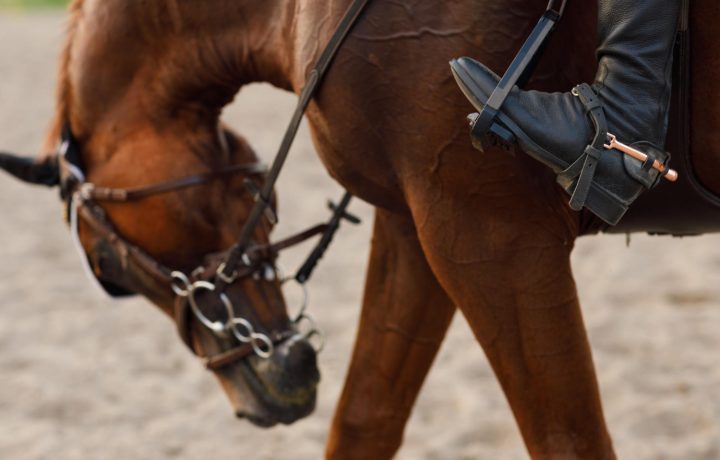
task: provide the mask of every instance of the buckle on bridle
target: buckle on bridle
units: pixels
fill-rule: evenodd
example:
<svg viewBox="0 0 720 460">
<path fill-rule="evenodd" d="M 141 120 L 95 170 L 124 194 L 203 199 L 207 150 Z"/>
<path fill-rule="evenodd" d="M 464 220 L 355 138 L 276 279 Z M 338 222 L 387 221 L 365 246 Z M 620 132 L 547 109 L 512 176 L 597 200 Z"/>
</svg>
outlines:
<svg viewBox="0 0 720 460">
<path fill-rule="evenodd" d="M 266 218 L 272 225 L 276 225 L 279 221 L 278 216 L 272 208 L 270 200 L 265 198 L 262 194 L 262 192 L 255 182 L 248 178 L 249 179 L 245 179 L 244 184 L 246 188 L 251 194 L 256 202 L 262 202 L 264 209 L 263 211 Z"/>
<path fill-rule="evenodd" d="M 93 194 L 95 190 L 95 185 L 89 182 L 85 182 L 80 185 L 78 191 L 80 197 L 84 200 L 88 200 L 92 199 Z"/>
<path fill-rule="evenodd" d="M 228 267 L 224 261 L 217 269 L 216 276 L 220 279 L 226 284 L 231 284 L 238 279 L 238 271 L 234 270 L 230 275 L 226 275 L 225 271 Z"/>
<path fill-rule="evenodd" d="M 234 270 L 229 274 L 226 273 L 227 268 L 227 262 L 224 262 L 219 265 L 215 275 L 227 285 L 234 283 L 238 278 L 239 274 L 238 270 Z M 244 251 L 240 258 L 243 263 L 246 267 L 252 267 L 253 263 L 251 259 Z"/>
</svg>

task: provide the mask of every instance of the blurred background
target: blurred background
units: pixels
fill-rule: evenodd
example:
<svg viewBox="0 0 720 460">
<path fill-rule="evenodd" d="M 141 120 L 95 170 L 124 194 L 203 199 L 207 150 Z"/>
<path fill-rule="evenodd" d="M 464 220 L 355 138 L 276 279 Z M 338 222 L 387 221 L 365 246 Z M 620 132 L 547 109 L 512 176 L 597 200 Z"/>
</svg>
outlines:
<svg viewBox="0 0 720 460">
<path fill-rule="evenodd" d="M 239 458 L 308 460 L 321 458 L 330 421 L 349 359 L 360 304 L 373 210 L 358 200 L 351 209 L 365 219 L 361 227 L 345 227 L 311 283 L 311 310 L 329 337 L 319 361 L 323 378 L 316 413 L 293 426 L 263 431 L 235 418 L 220 388 L 178 339 L 172 324 L 144 299 L 120 302 L 106 299 L 85 278 L 65 226 L 56 192 L 29 187 L 0 175 L 0 459 L 156 459 Z M 601 236 L 579 240 L 573 261 L 595 358 L 608 421 L 620 459 L 720 460 L 720 238 L 716 236 L 689 239 L 653 238 L 637 235 L 627 245 L 626 238 Z M 511 414 L 485 359 L 459 314 L 415 409 L 399 459 L 527 459 Z M 0 148 L 35 155 L 52 112 L 55 67 L 64 32 L 63 0 L 0 0 Z M 278 238 L 327 217 L 324 202 L 343 193 L 317 161 L 307 130 L 303 128 L 279 187 L 281 223 L 276 232 Z M 226 110 L 225 120 L 244 134 L 267 162 L 272 158 L 295 102 L 294 96 L 258 84 L 243 89 L 235 103 Z M 294 267 L 305 254 L 305 248 L 282 257 L 283 266 Z"/>
<path fill-rule="evenodd" d="M 64 0 L 0 0 L 0 7 L 7 10 L 10 9 L 20 10 L 35 9 L 33 10 L 43 9 L 47 10 L 52 9 L 58 11 L 62 10 L 70 1 Z"/>
</svg>

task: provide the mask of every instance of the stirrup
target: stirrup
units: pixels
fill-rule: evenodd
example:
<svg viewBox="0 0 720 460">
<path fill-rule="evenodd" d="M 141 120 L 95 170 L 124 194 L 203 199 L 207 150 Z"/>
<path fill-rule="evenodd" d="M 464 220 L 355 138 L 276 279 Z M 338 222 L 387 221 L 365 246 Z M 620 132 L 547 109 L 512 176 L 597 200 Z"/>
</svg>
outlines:
<svg viewBox="0 0 720 460">
<path fill-rule="evenodd" d="M 471 136 L 474 146 L 479 150 L 483 151 L 490 145 L 499 144 L 507 148 L 515 142 L 515 137 L 511 131 L 495 120 L 498 113 L 514 86 L 524 87 L 532 73 L 548 41 L 549 36 L 562 16 L 568 0 L 562 0 L 559 8 L 554 7 L 561 0 L 550 0 L 545 12 L 519 51 L 483 108 L 479 113 L 470 115 L 468 119 L 471 127 Z M 488 134 L 492 134 L 494 139 L 489 139 Z"/>
</svg>

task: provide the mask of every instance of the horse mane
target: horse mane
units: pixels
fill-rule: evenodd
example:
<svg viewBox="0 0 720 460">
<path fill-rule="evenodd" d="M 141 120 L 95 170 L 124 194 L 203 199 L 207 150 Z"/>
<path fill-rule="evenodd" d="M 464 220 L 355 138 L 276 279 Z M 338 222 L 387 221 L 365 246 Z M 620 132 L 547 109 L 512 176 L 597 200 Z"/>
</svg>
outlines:
<svg viewBox="0 0 720 460">
<path fill-rule="evenodd" d="M 56 85 L 55 106 L 55 110 L 41 153 L 43 158 L 55 153 L 54 150 L 60 137 L 63 127 L 69 120 L 69 110 L 71 98 L 71 88 L 69 80 L 69 70 L 73 45 L 78 25 L 82 17 L 84 0 L 72 0 L 68 7 L 68 19 L 65 34 L 65 40 L 62 47 L 58 67 L 58 76 Z"/>
<path fill-rule="evenodd" d="M 75 135 L 82 137 L 82 133 L 77 131 L 81 128 L 72 124 L 76 121 L 71 113 L 73 101 L 77 95 L 71 80 L 71 65 L 78 50 L 76 39 L 80 25 L 85 18 L 93 20 L 88 16 L 90 5 L 85 5 L 85 0 L 71 0 L 67 10 L 67 19 L 64 40 L 60 52 L 57 71 L 57 81 L 55 91 L 55 109 L 40 153 L 43 158 L 54 154 L 64 126 L 70 125 Z M 154 34 L 161 30 L 163 34 L 167 32 L 166 27 L 179 28 L 181 19 L 176 0 L 155 2 L 158 7 L 144 12 L 150 16 L 148 29 Z M 222 88 L 224 92 L 222 98 L 229 99 L 237 92 L 237 82 L 223 74 L 217 75 L 208 71 L 208 75 L 215 78 L 209 84 Z M 211 57 L 223 65 L 215 66 L 224 71 L 232 68 L 233 64 L 226 63 L 216 56 L 217 48 L 207 45 L 205 55 L 199 53 L 195 59 L 196 65 L 206 70 L 212 67 L 205 61 Z M 164 63 L 161 69 L 157 69 L 157 73 L 168 72 L 182 73 L 188 70 L 184 60 L 177 68 L 172 56 L 165 56 Z M 154 89 L 170 101 L 179 97 L 161 85 Z M 243 43 L 242 56 L 249 56 L 250 50 Z M 155 40 L 156 35 L 144 37 L 147 41 Z M 169 17 L 172 24 L 163 22 Z M 206 91 L 205 97 L 215 94 Z M 225 92 L 231 95 L 226 97 Z"/>
</svg>

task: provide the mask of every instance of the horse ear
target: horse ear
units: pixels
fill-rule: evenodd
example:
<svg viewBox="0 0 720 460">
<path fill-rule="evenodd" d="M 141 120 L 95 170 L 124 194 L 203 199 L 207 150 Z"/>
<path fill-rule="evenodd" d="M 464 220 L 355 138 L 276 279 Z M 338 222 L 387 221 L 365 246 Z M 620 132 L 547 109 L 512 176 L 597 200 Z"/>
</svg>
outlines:
<svg viewBox="0 0 720 460">
<path fill-rule="evenodd" d="M 39 161 L 32 158 L 22 157 L 6 153 L 0 152 L 0 168 L 6 171 L 10 174 L 25 182 L 38 185 L 43 185 L 51 187 L 59 185 L 60 181 L 59 167 L 56 156 L 51 156 Z"/>
</svg>

